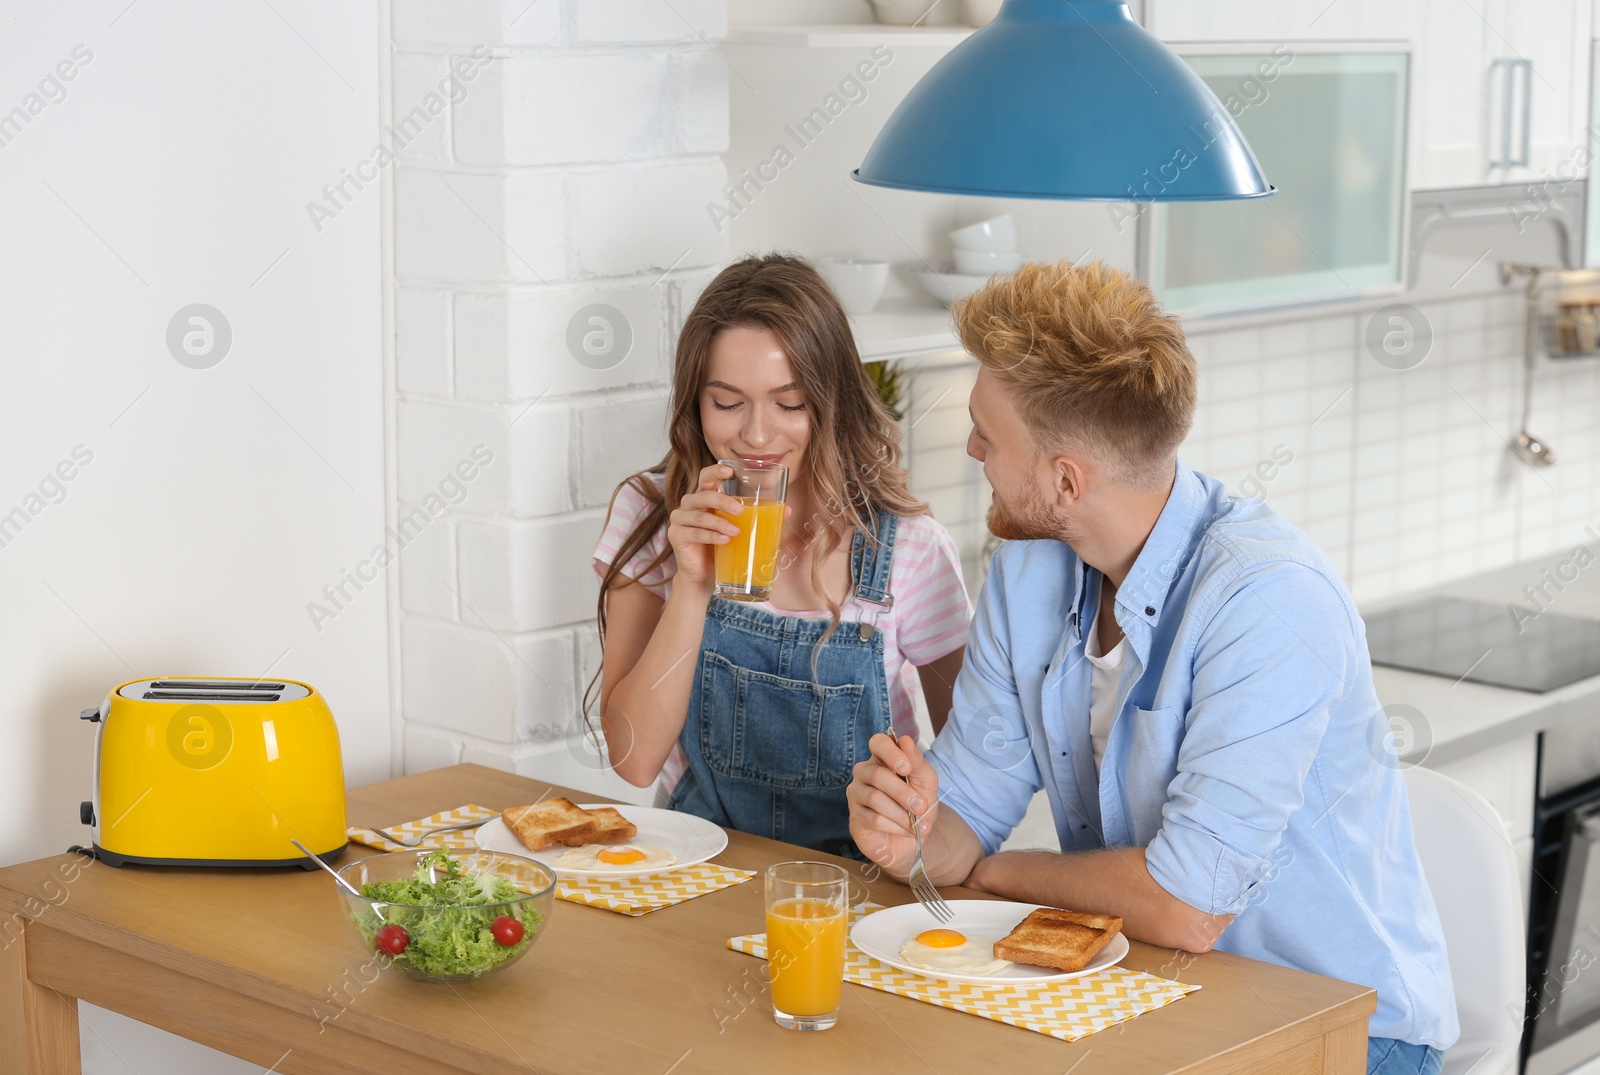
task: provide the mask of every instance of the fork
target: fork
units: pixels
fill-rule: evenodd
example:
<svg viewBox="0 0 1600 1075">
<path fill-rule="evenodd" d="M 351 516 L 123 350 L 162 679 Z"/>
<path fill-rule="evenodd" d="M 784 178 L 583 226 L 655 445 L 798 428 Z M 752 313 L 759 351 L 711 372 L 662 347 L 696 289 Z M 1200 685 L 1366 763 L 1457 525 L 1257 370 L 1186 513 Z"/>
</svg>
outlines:
<svg viewBox="0 0 1600 1075">
<path fill-rule="evenodd" d="M 433 828 L 425 831 L 414 837 L 400 837 L 385 830 L 374 826 L 369 829 L 385 839 L 407 848 L 414 848 L 418 846 L 429 836 L 436 833 L 460 830 L 480 827 L 492 818 L 471 821 Z"/>
<path fill-rule="evenodd" d="M 955 916 L 928 876 L 925 867 L 919 820 L 914 813 L 907 811 L 915 841 L 916 858 L 909 874 L 909 887 L 920 904 L 941 924 L 948 924 Z"/>
</svg>

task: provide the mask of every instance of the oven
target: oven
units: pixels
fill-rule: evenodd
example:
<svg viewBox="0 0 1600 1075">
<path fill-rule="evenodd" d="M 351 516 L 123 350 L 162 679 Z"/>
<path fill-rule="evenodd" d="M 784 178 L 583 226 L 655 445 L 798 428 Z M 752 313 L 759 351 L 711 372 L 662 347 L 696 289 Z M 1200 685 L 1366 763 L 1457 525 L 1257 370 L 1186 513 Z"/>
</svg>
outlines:
<svg viewBox="0 0 1600 1075">
<path fill-rule="evenodd" d="M 1600 713 L 1547 730 L 1541 736 L 1533 866 L 1529 900 L 1528 985 L 1523 1045 L 1524 1071 L 1529 1075 L 1560 1075 L 1600 1055 Z"/>
</svg>

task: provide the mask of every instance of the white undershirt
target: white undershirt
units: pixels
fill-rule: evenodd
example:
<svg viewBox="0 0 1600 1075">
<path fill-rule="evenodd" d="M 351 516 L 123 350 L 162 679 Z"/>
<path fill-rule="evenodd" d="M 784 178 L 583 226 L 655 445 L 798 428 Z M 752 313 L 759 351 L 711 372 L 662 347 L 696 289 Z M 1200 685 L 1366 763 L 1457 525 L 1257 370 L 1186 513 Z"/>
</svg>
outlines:
<svg viewBox="0 0 1600 1075">
<path fill-rule="evenodd" d="M 1098 775 L 1115 716 L 1119 688 L 1128 641 L 1125 635 L 1107 654 L 1101 655 L 1098 651 L 1100 643 L 1098 623 L 1091 627 L 1085 642 L 1085 655 L 1092 665 L 1090 692 L 1090 736 L 1093 755 Z"/>
</svg>

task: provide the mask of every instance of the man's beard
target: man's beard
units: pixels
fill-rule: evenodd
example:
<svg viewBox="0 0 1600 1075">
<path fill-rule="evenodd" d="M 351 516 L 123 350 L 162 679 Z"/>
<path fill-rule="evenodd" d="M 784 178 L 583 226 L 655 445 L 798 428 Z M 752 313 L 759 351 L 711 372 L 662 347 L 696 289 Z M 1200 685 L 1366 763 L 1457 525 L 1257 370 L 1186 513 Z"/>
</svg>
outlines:
<svg viewBox="0 0 1600 1075">
<path fill-rule="evenodd" d="M 1023 486 L 1020 504 L 1015 512 L 1004 506 L 996 493 L 986 516 L 987 528 L 997 537 L 1006 540 L 1062 539 L 1071 528 L 1048 509 L 1034 485 L 1028 484 Z"/>
</svg>

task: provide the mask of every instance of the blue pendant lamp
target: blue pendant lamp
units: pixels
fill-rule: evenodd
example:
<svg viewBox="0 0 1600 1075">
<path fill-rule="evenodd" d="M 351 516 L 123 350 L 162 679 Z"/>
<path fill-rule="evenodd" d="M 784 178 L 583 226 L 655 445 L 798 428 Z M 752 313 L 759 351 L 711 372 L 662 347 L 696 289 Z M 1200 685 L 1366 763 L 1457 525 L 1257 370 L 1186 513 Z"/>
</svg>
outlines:
<svg viewBox="0 0 1600 1075">
<path fill-rule="evenodd" d="M 916 84 L 888 120 L 853 177 L 870 185 L 940 193 L 1002 197 L 1131 201 L 1174 201 L 1248 198 L 1273 194 L 1250 148 L 1220 100 L 1184 62 L 1135 21 L 1125 0 L 1006 0 L 996 18 L 955 47 Z"/>
</svg>

